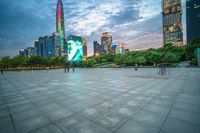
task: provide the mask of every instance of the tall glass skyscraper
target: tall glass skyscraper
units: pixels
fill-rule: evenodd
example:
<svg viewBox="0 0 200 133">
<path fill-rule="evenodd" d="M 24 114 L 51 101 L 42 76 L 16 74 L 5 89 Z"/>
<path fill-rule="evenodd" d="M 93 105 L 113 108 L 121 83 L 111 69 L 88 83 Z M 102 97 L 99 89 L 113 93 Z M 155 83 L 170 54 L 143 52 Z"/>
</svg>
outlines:
<svg viewBox="0 0 200 133">
<path fill-rule="evenodd" d="M 64 45 L 66 44 L 65 41 L 65 31 L 64 16 L 64 10 L 62 0 L 58 0 L 57 5 L 56 20 L 56 26 L 57 32 L 60 36 L 60 42 L 61 40 L 60 45 L 60 54 L 61 56 L 65 56 L 66 55 L 65 52 L 66 54 L 65 50 L 66 46 Z"/>
<path fill-rule="evenodd" d="M 200 0 L 187 0 L 186 3 L 186 14 L 187 30 L 187 41 L 188 45 L 192 40 L 199 38 L 200 38 Z"/>
<path fill-rule="evenodd" d="M 181 45 L 183 44 L 183 40 L 182 23 L 182 7 L 181 0 L 162 0 L 162 4 L 163 22 L 163 40 L 164 44 L 168 43 L 172 43 L 176 45 Z"/>
</svg>

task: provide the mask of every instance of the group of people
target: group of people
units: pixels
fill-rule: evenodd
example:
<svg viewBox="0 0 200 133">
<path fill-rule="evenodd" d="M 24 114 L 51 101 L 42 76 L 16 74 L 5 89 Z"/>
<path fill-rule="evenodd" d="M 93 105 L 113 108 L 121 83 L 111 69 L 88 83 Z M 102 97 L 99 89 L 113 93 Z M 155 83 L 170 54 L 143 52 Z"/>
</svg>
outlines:
<svg viewBox="0 0 200 133">
<path fill-rule="evenodd" d="M 159 74 L 162 75 L 166 75 L 167 73 L 167 69 L 166 71 L 167 64 L 165 63 L 160 63 L 162 64 L 158 64 L 159 70 Z"/>
<path fill-rule="evenodd" d="M 64 70 L 65 74 L 67 72 L 70 72 L 70 68 L 69 65 L 65 65 Z M 72 67 L 72 71 L 75 72 L 75 68 L 73 64 Z"/>
</svg>

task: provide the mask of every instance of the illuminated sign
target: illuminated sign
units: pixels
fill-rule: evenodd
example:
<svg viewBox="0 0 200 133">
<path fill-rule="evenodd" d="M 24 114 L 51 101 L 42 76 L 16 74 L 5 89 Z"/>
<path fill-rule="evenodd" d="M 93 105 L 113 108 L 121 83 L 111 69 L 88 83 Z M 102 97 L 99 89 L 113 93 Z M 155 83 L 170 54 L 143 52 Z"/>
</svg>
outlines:
<svg viewBox="0 0 200 133">
<path fill-rule="evenodd" d="M 82 61 L 83 59 L 83 41 L 82 37 L 74 36 L 70 35 L 68 38 L 68 42 L 67 40 L 68 46 L 68 61 Z"/>
</svg>

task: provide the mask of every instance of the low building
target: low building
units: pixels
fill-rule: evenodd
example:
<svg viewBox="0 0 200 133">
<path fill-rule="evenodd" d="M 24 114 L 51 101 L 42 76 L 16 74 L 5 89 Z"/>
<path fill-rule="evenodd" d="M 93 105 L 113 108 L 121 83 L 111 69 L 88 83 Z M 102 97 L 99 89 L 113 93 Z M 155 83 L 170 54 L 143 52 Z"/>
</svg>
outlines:
<svg viewBox="0 0 200 133">
<path fill-rule="evenodd" d="M 21 56 L 25 56 L 25 54 L 24 49 L 20 49 L 19 52 L 20 57 Z"/>
</svg>

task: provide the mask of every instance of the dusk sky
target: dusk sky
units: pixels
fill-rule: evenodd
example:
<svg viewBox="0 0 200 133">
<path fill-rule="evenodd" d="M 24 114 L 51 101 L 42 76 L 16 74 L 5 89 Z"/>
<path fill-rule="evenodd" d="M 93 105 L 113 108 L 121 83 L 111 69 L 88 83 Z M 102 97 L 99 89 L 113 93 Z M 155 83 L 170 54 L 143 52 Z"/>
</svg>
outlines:
<svg viewBox="0 0 200 133">
<path fill-rule="evenodd" d="M 96 40 L 100 42 L 101 32 L 112 32 L 113 36 L 113 42 L 120 43 L 125 43 L 125 46 L 131 50 L 132 49 L 155 47 L 162 46 L 162 27 L 161 0 L 62 0 L 64 5 L 65 21 L 65 26 L 66 34 L 70 34 L 83 36 L 87 39 L 88 43 L 88 51 L 89 55 L 93 55 L 93 41 Z M 0 56 L 14 56 L 18 54 L 19 49 L 25 48 L 29 46 L 33 46 L 33 42 L 41 36 L 50 35 L 56 31 L 56 6 L 57 0 L 0 0 Z M 185 32 L 185 10 L 183 12 L 184 34 Z M 183 9 L 185 9 L 185 5 L 185 0 L 183 0 Z"/>
</svg>

